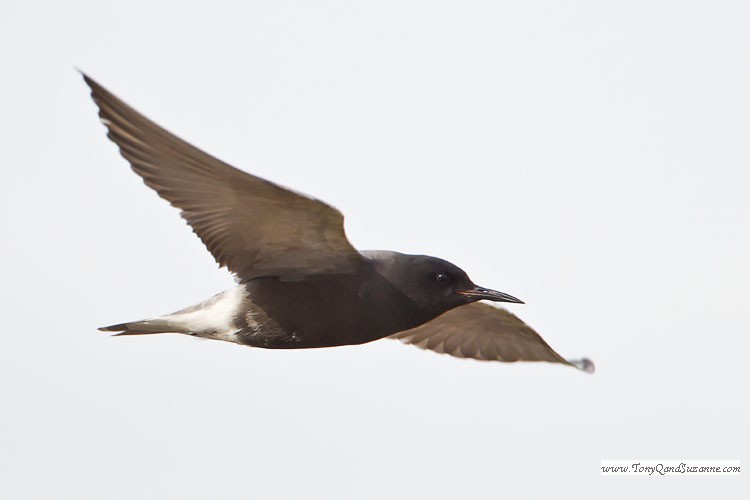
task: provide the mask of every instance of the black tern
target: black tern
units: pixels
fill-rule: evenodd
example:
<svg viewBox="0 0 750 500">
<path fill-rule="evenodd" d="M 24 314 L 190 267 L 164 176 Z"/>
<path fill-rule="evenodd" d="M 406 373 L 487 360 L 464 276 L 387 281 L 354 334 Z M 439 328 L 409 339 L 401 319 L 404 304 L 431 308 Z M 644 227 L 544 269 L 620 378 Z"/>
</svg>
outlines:
<svg viewBox="0 0 750 500">
<path fill-rule="evenodd" d="M 219 160 L 161 128 L 84 74 L 107 134 L 143 181 L 177 209 L 219 264 L 234 274 L 238 285 L 196 305 L 168 315 L 99 328 L 120 335 L 178 333 L 257 347 L 277 349 L 314 348 L 361 344 L 388 337 L 451 356 L 494 361 L 544 361 L 570 365 L 591 373 L 595 367 L 589 359 L 567 360 L 554 351 L 535 330 L 507 310 L 477 301 L 523 303 L 511 295 L 475 285 L 461 268 L 439 258 L 386 251 L 357 251 L 346 238 L 342 214 L 330 205 L 239 170 Z"/>
</svg>

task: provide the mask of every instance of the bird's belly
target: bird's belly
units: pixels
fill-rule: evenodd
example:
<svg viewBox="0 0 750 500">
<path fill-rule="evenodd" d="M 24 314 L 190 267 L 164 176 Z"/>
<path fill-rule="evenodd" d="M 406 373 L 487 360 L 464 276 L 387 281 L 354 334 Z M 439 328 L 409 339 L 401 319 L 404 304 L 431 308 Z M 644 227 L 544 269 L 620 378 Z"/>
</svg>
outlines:
<svg viewBox="0 0 750 500">
<path fill-rule="evenodd" d="M 237 319 L 242 327 L 239 335 L 241 343 L 263 348 L 288 349 L 327 347 L 360 344 L 376 340 L 401 330 L 388 326 L 381 311 L 373 309 L 363 297 L 355 281 L 339 277 L 318 277 L 314 279 L 297 282 L 285 282 L 268 278 L 254 280 L 246 284 L 248 301 L 243 315 Z"/>
<path fill-rule="evenodd" d="M 270 314 L 254 303 L 239 322 L 241 326 L 237 335 L 238 342 L 252 346 L 273 349 L 297 349 L 327 347 L 360 344 L 376 340 L 387 335 L 365 319 L 353 313 L 342 310 L 325 319 L 316 314 L 304 314 L 293 310 L 282 314 Z M 348 318 L 358 316 L 354 322 Z"/>
</svg>

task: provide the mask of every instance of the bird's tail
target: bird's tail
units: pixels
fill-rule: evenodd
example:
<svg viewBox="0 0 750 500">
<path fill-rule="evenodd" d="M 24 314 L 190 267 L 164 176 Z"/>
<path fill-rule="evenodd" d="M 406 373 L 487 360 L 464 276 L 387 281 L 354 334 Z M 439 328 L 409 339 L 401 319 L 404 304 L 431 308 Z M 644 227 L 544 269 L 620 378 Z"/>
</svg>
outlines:
<svg viewBox="0 0 750 500">
<path fill-rule="evenodd" d="M 102 332 L 116 332 L 115 335 L 142 335 L 164 333 L 175 333 L 186 334 L 206 338 L 236 342 L 238 338 L 234 335 L 240 328 L 235 322 L 234 318 L 243 301 L 247 300 L 245 285 L 239 286 L 218 294 L 200 303 L 166 315 L 113 325 L 99 328 Z"/>
<path fill-rule="evenodd" d="M 114 336 L 127 335 L 137 335 L 167 333 L 188 333 L 185 329 L 180 327 L 175 321 L 171 321 L 167 316 L 160 318 L 152 318 L 138 321 L 130 322 L 97 328 L 101 331 L 108 332 L 118 332 Z"/>
</svg>

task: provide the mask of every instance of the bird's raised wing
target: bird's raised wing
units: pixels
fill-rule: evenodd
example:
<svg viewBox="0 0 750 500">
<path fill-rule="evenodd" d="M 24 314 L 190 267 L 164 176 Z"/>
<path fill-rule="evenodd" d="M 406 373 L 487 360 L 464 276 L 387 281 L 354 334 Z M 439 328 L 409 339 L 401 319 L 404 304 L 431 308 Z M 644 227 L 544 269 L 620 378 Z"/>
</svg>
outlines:
<svg viewBox="0 0 750 500">
<path fill-rule="evenodd" d="M 122 155 L 146 184 L 177 208 L 220 265 L 226 267 L 244 281 L 263 276 L 279 276 L 283 278 L 296 279 L 312 274 L 338 274 L 354 272 L 364 259 L 347 240 L 343 226 L 343 216 L 338 210 L 322 202 L 291 191 L 273 183 L 238 170 L 191 145 L 150 121 L 89 77 L 82 75 L 91 89 L 91 96 L 99 108 L 99 115 L 109 132 L 108 137 L 116 143 Z"/>
<path fill-rule="evenodd" d="M 521 361 L 549 361 L 574 366 L 586 372 L 594 372 L 594 364 L 589 359 L 567 360 L 555 352 L 542 338 L 538 333 L 512 313 L 502 308 L 478 302 L 457 307 L 418 327 L 395 334 L 389 337 L 421 348 L 458 357 L 482 360 L 510 362 Z"/>
</svg>

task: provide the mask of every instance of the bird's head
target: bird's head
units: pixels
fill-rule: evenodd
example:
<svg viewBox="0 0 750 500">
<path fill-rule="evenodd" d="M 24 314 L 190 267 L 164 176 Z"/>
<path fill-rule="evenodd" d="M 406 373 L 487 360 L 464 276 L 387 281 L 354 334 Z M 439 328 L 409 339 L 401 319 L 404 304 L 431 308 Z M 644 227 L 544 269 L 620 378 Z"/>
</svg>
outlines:
<svg viewBox="0 0 750 500">
<path fill-rule="evenodd" d="M 523 303 L 522 301 L 508 294 L 475 285 L 463 270 L 451 263 L 442 259 L 421 255 L 407 255 L 394 252 L 383 252 L 379 251 L 366 253 L 379 273 L 395 286 L 421 308 L 443 312 L 458 306 L 481 300 L 504 302 Z"/>
</svg>

